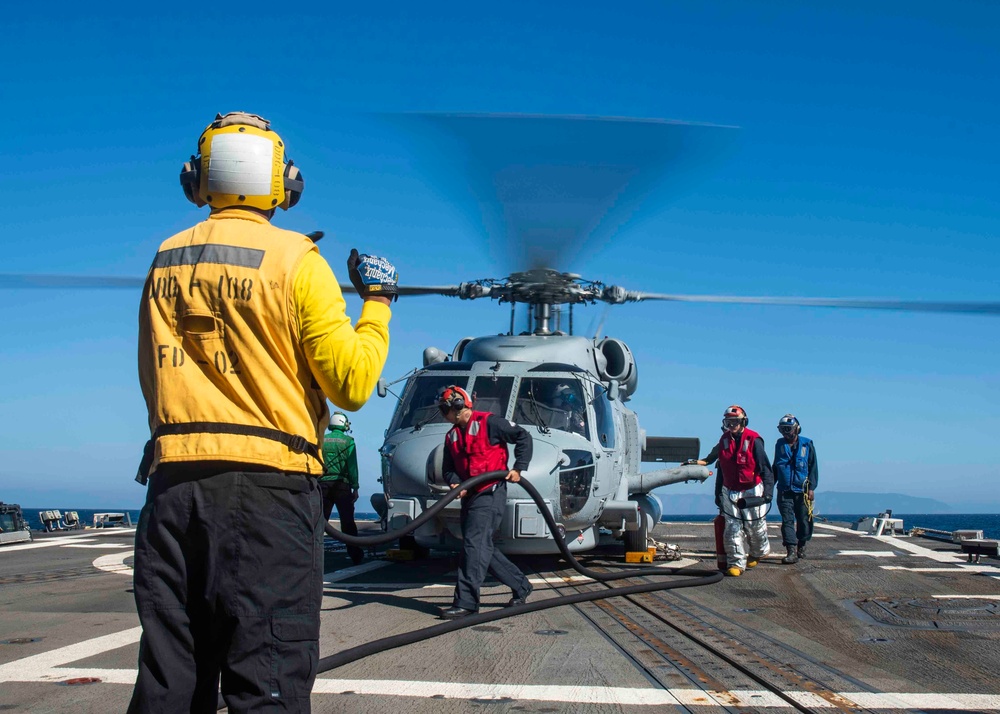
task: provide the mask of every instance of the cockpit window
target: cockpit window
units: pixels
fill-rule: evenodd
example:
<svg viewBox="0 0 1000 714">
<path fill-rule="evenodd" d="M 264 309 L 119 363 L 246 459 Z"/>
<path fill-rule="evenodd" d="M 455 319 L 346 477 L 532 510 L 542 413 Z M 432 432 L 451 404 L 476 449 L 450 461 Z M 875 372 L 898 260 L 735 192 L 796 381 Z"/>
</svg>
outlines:
<svg viewBox="0 0 1000 714">
<path fill-rule="evenodd" d="M 513 377 L 498 377 L 494 380 L 492 376 L 478 374 L 472 387 L 474 394 L 474 410 L 488 412 L 505 417 L 513 385 Z"/>
<path fill-rule="evenodd" d="M 601 385 L 594 385 L 594 405 L 596 420 L 596 428 L 599 441 L 604 448 L 611 449 L 615 447 L 615 430 L 612 406 L 606 389 Z"/>
<path fill-rule="evenodd" d="M 589 431 L 586 406 L 580 381 L 571 378 L 535 377 L 526 378 L 521 381 L 514 413 L 514 421 L 523 424 L 532 424 L 542 428 L 555 429 L 577 434 L 589 439 Z"/>
<path fill-rule="evenodd" d="M 391 431 L 436 423 L 446 423 L 438 408 L 437 401 L 440 391 L 449 385 L 456 385 L 466 389 L 470 378 L 466 375 L 449 375 L 425 374 L 412 379 L 396 412 Z"/>
</svg>

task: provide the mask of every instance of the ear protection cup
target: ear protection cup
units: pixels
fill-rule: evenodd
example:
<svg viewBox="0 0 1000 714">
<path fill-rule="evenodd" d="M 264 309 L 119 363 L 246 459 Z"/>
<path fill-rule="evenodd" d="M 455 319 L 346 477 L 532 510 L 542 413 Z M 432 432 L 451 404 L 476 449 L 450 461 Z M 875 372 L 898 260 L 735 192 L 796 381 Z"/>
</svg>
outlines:
<svg viewBox="0 0 1000 714">
<path fill-rule="evenodd" d="M 189 201 L 199 207 L 199 208 L 207 204 L 201 200 L 199 193 L 200 181 L 200 160 L 193 155 L 190 161 L 183 163 L 180 175 L 180 183 L 185 196 Z"/>
<path fill-rule="evenodd" d="M 284 171 L 283 179 L 285 194 L 285 199 L 278 207 L 287 210 L 297 204 L 301 197 L 304 187 L 304 178 L 298 168 L 294 166 L 294 162 L 290 160 L 286 163 Z"/>
</svg>

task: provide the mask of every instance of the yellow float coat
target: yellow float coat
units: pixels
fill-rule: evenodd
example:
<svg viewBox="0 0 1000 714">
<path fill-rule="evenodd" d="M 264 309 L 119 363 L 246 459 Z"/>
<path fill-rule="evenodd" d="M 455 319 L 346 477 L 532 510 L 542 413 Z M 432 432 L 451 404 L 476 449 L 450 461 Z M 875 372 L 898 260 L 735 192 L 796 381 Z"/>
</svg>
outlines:
<svg viewBox="0 0 1000 714">
<path fill-rule="evenodd" d="M 353 411 L 363 406 L 373 391 L 388 355 L 390 308 L 380 303 L 366 300 L 356 326 L 352 327 L 338 282 L 315 245 L 302 234 L 276 228 L 263 216 L 240 208 L 215 212 L 205 221 L 164 241 L 147 276 L 139 313 L 139 379 L 148 410 L 151 435 L 157 435 L 150 474 L 160 463 L 217 460 L 266 466 L 281 471 L 323 474 L 321 459 L 268 437 L 224 432 L 228 425 L 273 430 L 319 445 L 328 422 L 327 397 L 339 408 Z M 190 433 L 161 433 L 191 424 L 224 425 Z"/>
</svg>

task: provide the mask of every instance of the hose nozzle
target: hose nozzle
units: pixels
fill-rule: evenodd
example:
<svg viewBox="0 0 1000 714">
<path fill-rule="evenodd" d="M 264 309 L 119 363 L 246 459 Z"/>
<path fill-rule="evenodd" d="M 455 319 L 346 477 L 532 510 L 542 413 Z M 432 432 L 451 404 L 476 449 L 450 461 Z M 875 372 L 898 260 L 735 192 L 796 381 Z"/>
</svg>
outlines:
<svg viewBox="0 0 1000 714">
<path fill-rule="evenodd" d="M 764 505 L 769 502 L 762 496 L 752 496 L 750 497 L 740 498 L 736 503 L 737 507 L 741 509 L 752 508 L 756 508 Z"/>
</svg>

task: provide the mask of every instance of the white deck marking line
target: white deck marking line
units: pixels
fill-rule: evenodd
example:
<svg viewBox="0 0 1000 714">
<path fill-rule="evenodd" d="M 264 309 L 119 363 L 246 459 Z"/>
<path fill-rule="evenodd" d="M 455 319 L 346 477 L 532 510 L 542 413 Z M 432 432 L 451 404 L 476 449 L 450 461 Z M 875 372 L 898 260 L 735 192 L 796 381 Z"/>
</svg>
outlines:
<svg viewBox="0 0 1000 714">
<path fill-rule="evenodd" d="M 388 560 L 373 560 L 368 562 L 334 571 L 328 573 L 324 573 L 324 585 L 343 580 L 361 574 L 385 567 L 391 564 Z"/>
<path fill-rule="evenodd" d="M 901 550 L 942 563 L 953 563 L 957 564 L 966 562 L 967 558 L 964 554 L 957 552 L 940 552 L 932 550 L 908 539 L 901 539 L 888 536 L 869 536 L 876 540 L 897 549 Z"/>
<path fill-rule="evenodd" d="M 967 563 L 967 556 L 963 553 L 934 551 L 906 538 L 898 538 L 891 536 L 874 536 L 845 528 L 823 524 L 815 524 L 816 527 L 854 535 L 861 537 L 872 538 L 893 548 L 938 562 L 957 566 L 953 568 L 926 568 L 899 566 L 879 566 L 884 569 L 895 569 L 916 572 L 958 572 L 962 570 L 972 573 L 979 573 L 993 575 L 1000 577 L 1000 568 Z"/>
<path fill-rule="evenodd" d="M 90 657 L 115 649 L 137 643 L 141 634 L 141 626 L 102 636 L 4 664 L 0 666 L 0 682 L 52 681 L 69 678 L 57 668 L 63 665 Z M 132 681 L 136 678 L 133 672 Z"/>
<path fill-rule="evenodd" d="M 912 572 L 961 574 L 963 571 L 970 574 L 984 574 L 1000 576 L 1000 571 L 994 566 L 969 565 L 965 564 L 956 564 L 956 567 L 919 567 L 897 566 L 878 566 L 883 569 L 892 570 L 903 570 Z"/>
<path fill-rule="evenodd" d="M 823 529 L 860 536 L 867 534 L 848 528 L 822 523 L 814 523 L 814 528 L 818 528 Z"/>
<path fill-rule="evenodd" d="M 879 557 L 896 557 L 895 553 L 891 551 L 874 551 L 852 550 L 840 550 L 837 555 L 846 556 L 869 556 L 878 558 Z"/>
<path fill-rule="evenodd" d="M 934 595 L 931 597 L 942 599 L 973 599 L 996 600 L 1000 600 L 1000 595 L 980 595 L 958 594 L 954 594 L 950 595 Z"/>
<path fill-rule="evenodd" d="M 435 697 L 460 700 L 497 701 L 507 699 L 588 704 L 610 704 L 640 706 L 691 706 L 722 707 L 743 706 L 767 709 L 787 709 L 788 703 L 773 693 L 763 690 L 733 690 L 724 692 L 689 688 L 664 689 L 615 687 L 489 684 L 419 681 L 327 679 L 318 678 L 313 688 L 312 695 L 341 695 L 348 693 L 363 695 L 406 697 L 425 699 Z M 960 693 L 850 692 L 836 693 L 844 702 L 835 703 L 807 691 L 788 691 L 784 693 L 799 703 L 812 708 L 837 709 L 843 704 L 871 708 L 906 709 L 944 709 L 969 712 L 1000 711 L 1000 695 Z M 20 672 L 2 682 L 49 682 L 84 677 L 95 677 L 108 684 L 133 685 L 137 676 L 134 669 L 76 668 L 53 668 L 46 671 Z"/>
<path fill-rule="evenodd" d="M 360 694 L 425 698 L 443 696 L 447 698 L 493 700 L 505 698 L 524 700 L 657 706 L 680 705 L 732 706 L 734 697 L 744 706 L 767 708 L 785 708 L 788 704 L 771 693 L 761 690 L 737 690 L 718 692 L 689 688 L 666 689 L 577 686 L 487 684 L 392 680 L 349 680 L 320 678 L 316 680 L 313 694 L 341 694 L 349 692 Z M 96 677 L 106 683 L 134 684 L 137 670 L 70 667 L 64 665 L 119 648 L 136 644 L 141 636 L 141 627 L 136 627 L 0 665 L 0 682 L 49 682 L 81 677 Z M 861 707 L 876 708 L 938 708 L 966 711 L 1000 710 L 1000 695 L 961 693 L 889 693 L 841 692 L 838 696 Z M 839 705 L 804 691 L 788 691 L 790 697 L 811 707 L 835 708 Z"/>
<path fill-rule="evenodd" d="M 124 553 L 118 553 L 102 556 L 93 561 L 93 566 L 102 571 L 132 577 L 134 571 L 131 567 L 124 564 L 125 559 L 132 556 L 133 552 L 131 551 Z"/>
<path fill-rule="evenodd" d="M 32 549 L 72 545 L 73 543 L 104 535 L 116 535 L 121 534 L 134 533 L 136 529 L 125 529 L 105 530 L 101 529 L 91 532 L 68 536 L 60 537 L 27 543 L 5 546 L 0 550 L 0 554 Z"/>
</svg>

